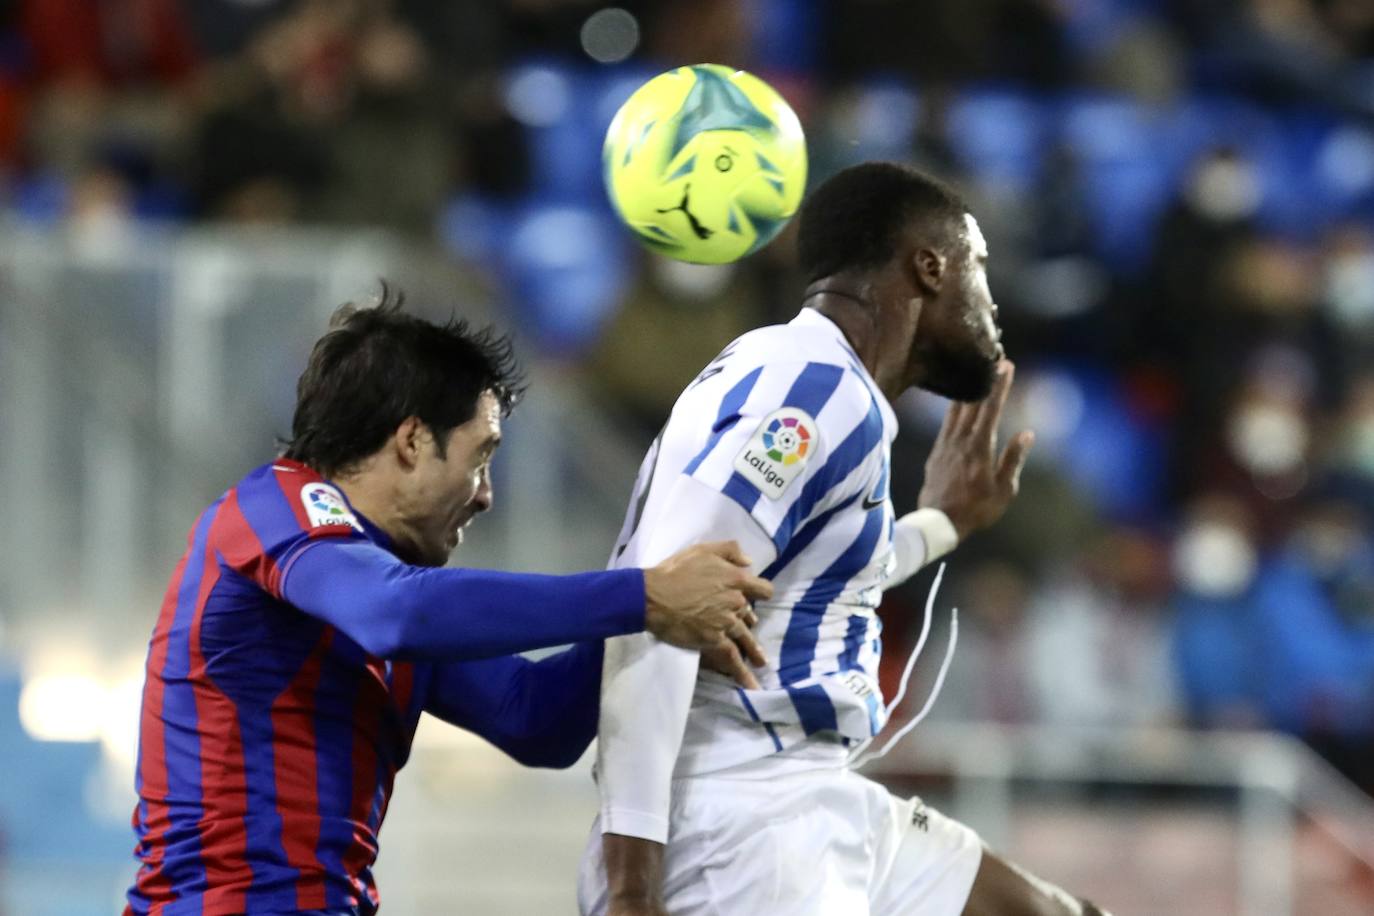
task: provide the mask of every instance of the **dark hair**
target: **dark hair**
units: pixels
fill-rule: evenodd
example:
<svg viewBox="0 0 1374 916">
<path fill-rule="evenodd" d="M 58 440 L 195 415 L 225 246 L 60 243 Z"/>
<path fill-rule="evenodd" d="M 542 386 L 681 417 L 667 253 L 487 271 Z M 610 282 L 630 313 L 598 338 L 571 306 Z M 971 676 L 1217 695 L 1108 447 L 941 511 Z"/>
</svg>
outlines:
<svg viewBox="0 0 1374 916">
<path fill-rule="evenodd" d="M 475 329 L 456 317 L 441 325 L 401 311 L 405 294 L 383 282 L 380 300 L 375 306 L 360 308 L 350 303 L 339 308 L 331 318 L 329 331 L 317 341 L 298 384 L 291 439 L 285 443 L 284 456 L 305 463 L 326 476 L 346 471 L 377 451 L 405 419 L 415 416 L 434 434 L 442 458 L 449 431 L 473 418 L 480 394 L 490 390 L 498 399 L 503 415 L 508 415 L 525 391 L 509 338 L 489 327 Z"/>
<path fill-rule="evenodd" d="M 808 283 L 837 273 L 883 266 L 894 256 L 902 230 L 913 220 L 926 219 L 937 229 L 943 229 L 951 220 L 960 222 L 969 209 L 957 193 L 943 183 L 908 166 L 885 162 L 868 162 L 840 171 L 813 190 L 801 209 L 798 242 L 799 263 Z"/>
</svg>

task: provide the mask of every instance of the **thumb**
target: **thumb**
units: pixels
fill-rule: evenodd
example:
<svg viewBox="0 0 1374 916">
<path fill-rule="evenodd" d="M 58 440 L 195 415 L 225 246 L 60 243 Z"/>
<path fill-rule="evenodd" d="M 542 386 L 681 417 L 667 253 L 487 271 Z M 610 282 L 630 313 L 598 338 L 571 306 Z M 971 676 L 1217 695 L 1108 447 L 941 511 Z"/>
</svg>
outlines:
<svg viewBox="0 0 1374 916">
<path fill-rule="evenodd" d="M 1035 433 L 1024 429 L 1011 440 L 1000 459 L 997 475 L 999 482 L 1015 492 L 1019 486 L 1019 478 L 1030 451 L 1035 441 Z"/>
<path fill-rule="evenodd" d="M 739 567 L 748 567 L 751 563 L 750 559 L 746 557 L 737 541 L 731 540 L 727 541 L 713 542 L 703 545 L 708 551 Z"/>
</svg>

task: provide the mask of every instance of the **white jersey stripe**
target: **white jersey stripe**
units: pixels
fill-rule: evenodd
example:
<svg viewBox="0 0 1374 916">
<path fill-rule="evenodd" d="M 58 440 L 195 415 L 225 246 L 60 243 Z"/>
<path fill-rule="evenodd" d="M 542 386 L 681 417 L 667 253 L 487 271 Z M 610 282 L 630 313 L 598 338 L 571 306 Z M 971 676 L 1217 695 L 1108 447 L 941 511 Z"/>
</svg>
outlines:
<svg viewBox="0 0 1374 916">
<path fill-rule="evenodd" d="M 702 669 L 697 675 L 678 754 L 677 775 L 708 772 L 795 748 L 811 735 L 832 739 L 835 747 L 866 740 L 886 723 L 877 680 L 881 628 L 875 613 L 892 560 L 892 512 L 887 490 L 889 446 L 896 433 L 895 416 L 833 322 L 806 308 L 792 323 L 752 331 L 726 348 L 681 395 L 651 455 L 656 467 L 644 465 L 626 524 L 615 566 L 627 566 L 660 560 L 655 545 L 673 541 L 675 531 L 713 540 L 744 536 L 732 527 L 704 529 L 693 518 L 720 518 L 720 509 L 697 503 L 680 484 L 684 475 L 724 498 L 745 525 L 750 518 L 778 550 L 762 573 L 774 583 L 774 597 L 755 606 L 760 619 L 755 634 L 770 664 L 759 671 L 760 689 L 741 689 L 722 676 Z M 814 430 L 804 461 L 769 493 L 738 466 L 743 457 L 787 410 Z"/>
<path fill-rule="evenodd" d="M 734 425 L 740 418 L 738 411 L 744 404 L 762 372 L 764 367 L 759 367 L 742 379 L 727 393 L 721 403 L 711 435 L 704 447 L 683 470 L 684 474 L 692 475 L 715 447 L 724 433 Z"/>
</svg>

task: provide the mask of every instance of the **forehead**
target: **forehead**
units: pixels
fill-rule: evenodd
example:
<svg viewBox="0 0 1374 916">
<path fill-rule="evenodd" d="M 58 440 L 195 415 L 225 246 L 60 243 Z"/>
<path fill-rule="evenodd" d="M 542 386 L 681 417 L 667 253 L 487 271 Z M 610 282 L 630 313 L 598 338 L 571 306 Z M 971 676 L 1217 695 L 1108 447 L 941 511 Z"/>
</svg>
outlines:
<svg viewBox="0 0 1374 916">
<path fill-rule="evenodd" d="M 478 447 L 481 443 L 494 438 L 499 439 L 501 435 L 501 412 L 499 400 L 490 391 L 481 393 L 477 401 L 473 417 L 453 429 L 450 434 L 453 439 L 467 441 L 474 447 Z"/>
<path fill-rule="evenodd" d="M 482 433 L 491 432 L 499 432 L 501 425 L 501 405 L 495 394 L 490 391 L 484 391 L 478 399 L 474 416 L 472 421 Z"/>
<path fill-rule="evenodd" d="M 964 213 L 964 229 L 969 242 L 971 251 L 974 256 L 979 256 L 987 254 L 987 243 L 976 219 L 971 213 Z"/>
</svg>

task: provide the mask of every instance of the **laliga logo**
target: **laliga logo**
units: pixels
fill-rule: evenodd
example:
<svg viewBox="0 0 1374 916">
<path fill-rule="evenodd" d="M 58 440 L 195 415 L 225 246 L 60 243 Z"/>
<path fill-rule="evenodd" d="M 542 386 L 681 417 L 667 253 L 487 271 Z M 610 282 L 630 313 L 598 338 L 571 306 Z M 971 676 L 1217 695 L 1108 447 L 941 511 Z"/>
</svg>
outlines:
<svg viewBox="0 0 1374 916">
<path fill-rule="evenodd" d="M 757 470 L 762 476 L 764 483 L 779 490 L 786 484 L 786 479 L 780 475 L 770 463 L 760 456 L 754 453 L 752 449 L 746 449 L 742 459 Z"/>
<path fill-rule="evenodd" d="M 347 507 L 341 494 L 328 484 L 317 482 L 304 485 L 300 495 L 311 526 L 351 526 L 361 531 L 361 527 Z"/>
<path fill-rule="evenodd" d="M 761 438 L 769 458 L 786 466 L 792 465 L 805 457 L 809 448 L 810 430 L 795 417 L 774 418 Z"/>
<path fill-rule="evenodd" d="M 330 516 L 341 517 L 347 514 L 345 510 L 334 499 L 332 494 L 327 491 L 317 489 L 310 492 L 310 499 L 312 504 L 317 510 Z"/>
<path fill-rule="evenodd" d="M 761 479 L 761 483 L 781 492 L 800 468 L 796 466 L 807 457 L 813 435 L 804 422 L 794 416 L 774 417 L 758 437 L 763 449 L 762 455 L 749 447 L 742 456 L 743 462 L 754 469 Z"/>
</svg>

